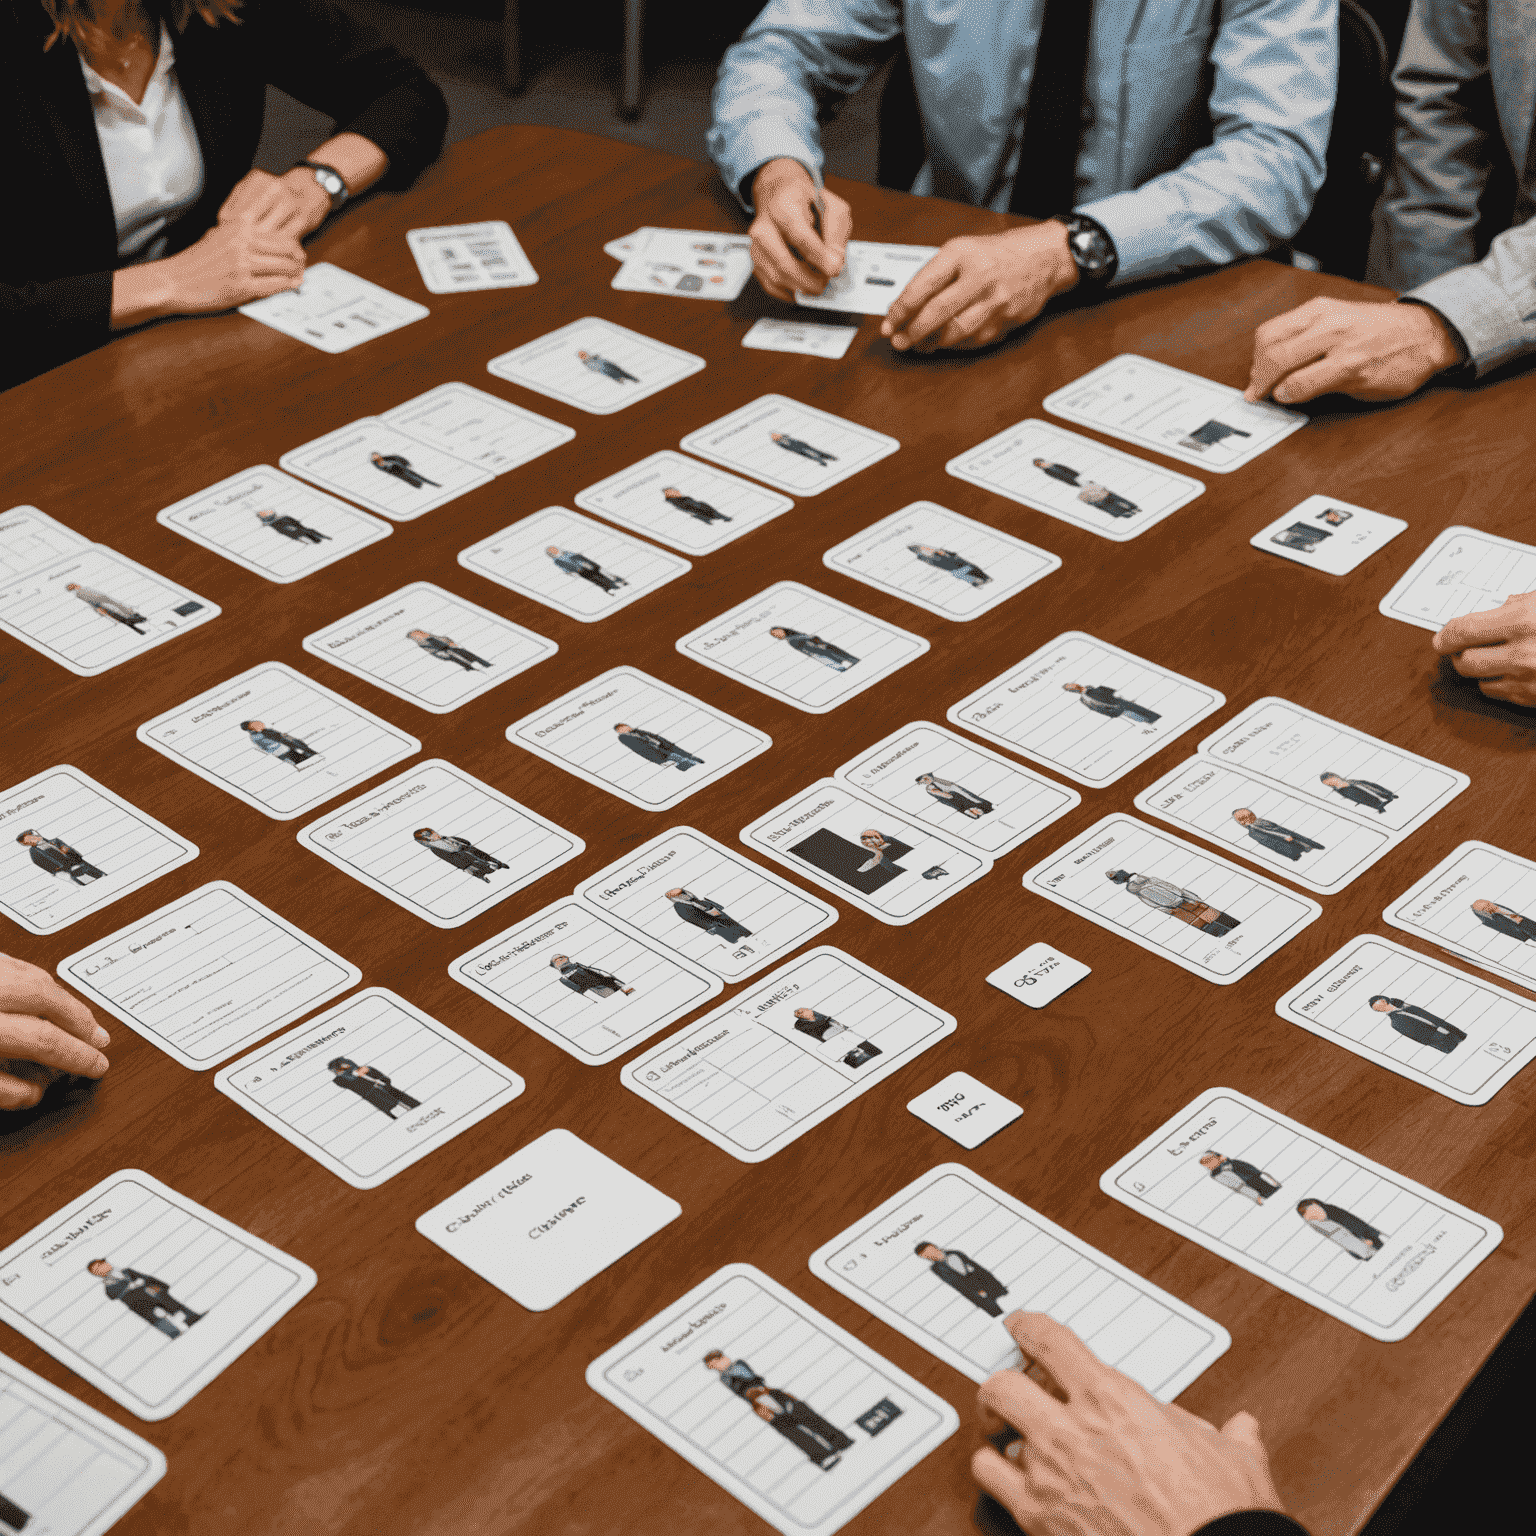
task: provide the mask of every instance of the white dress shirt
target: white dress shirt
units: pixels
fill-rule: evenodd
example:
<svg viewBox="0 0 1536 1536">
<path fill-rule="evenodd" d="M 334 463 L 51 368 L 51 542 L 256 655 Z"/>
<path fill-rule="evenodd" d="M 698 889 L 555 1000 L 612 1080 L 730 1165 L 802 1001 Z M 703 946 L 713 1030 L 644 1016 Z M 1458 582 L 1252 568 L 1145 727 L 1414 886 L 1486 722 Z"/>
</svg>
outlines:
<svg viewBox="0 0 1536 1536">
<path fill-rule="evenodd" d="M 197 134 L 174 71 L 175 51 L 169 32 L 162 23 L 157 61 L 140 104 L 118 86 L 103 79 L 82 57 L 79 62 L 91 102 L 115 217 L 119 256 L 137 261 L 157 260 L 164 252 L 164 228 L 201 196 L 205 175 Z"/>
</svg>

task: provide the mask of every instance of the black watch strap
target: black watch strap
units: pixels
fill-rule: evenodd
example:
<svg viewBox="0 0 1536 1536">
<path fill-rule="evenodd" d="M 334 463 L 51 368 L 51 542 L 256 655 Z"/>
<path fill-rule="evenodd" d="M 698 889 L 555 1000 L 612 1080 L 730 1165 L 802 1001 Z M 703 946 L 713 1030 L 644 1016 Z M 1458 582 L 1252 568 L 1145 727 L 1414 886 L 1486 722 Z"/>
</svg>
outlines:
<svg viewBox="0 0 1536 1536">
<path fill-rule="evenodd" d="M 1053 221 L 1061 223 L 1067 228 L 1069 249 L 1078 269 L 1080 284 L 1091 287 L 1103 287 L 1113 280 L 1118 266 L 1118 254 L 1109 233 L 1095 220 L 1079 213 L 1064 213 L 1051 216 Z"/>
<path fill-rule="evenodd" d="M 306 159 L 299 163 L 313 173 L 316 181 L 330 198 L 331 212 L 334 213 L 348 201 L 350 194 L 344 178 L 334 167 L 310 159 Z"/>
</svg>

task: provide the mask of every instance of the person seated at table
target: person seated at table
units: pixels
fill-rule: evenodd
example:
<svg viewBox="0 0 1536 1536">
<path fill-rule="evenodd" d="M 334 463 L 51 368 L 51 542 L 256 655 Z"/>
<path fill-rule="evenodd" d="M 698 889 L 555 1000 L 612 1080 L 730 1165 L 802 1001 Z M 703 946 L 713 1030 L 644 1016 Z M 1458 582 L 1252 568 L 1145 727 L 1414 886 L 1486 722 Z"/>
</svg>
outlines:
<svg viewBox="0 0 1536 1536">
<path fill-rule="evenodd" d="M 300 241 L 344 201 L 375 185 L 403 188 L 438 155 L 447 119 L 443 96 L 420 68 L 328 0 L 13 0 L 0 11 L 0 130 L 8 147 L 8 197 L 14 211 L 30 210 L 24 235 L 9 240 L 0 259 L 0 387 L 8 387 L 103 344 L 117 331 L 162 317 L 222 311 L 299 285 L 306 265 Z M 253 169 L 270 84 L 335 119 L 339 130 L 281 177 Z"/>
<path fill-rule="evenodd" d="M 1315 298 L 1257 328 L 1247 399 L 1297 404 L 1334 392 L 1369 401 L 1402 399 L 1449 369 L 1474 378 L 1536 351 L 1536 146 L 1530 90 L 1532 14 L 1528 0 L 1414 0 L 1396 68 L 1397 122 L 1394 160 L 1376 214 L 1366 280 L 1398 291 L 1397 303 Z M 1509 222 L 1480 261 L 1475 248 L 1483 196 L 1496 162 L 1489 135 L 1469 111 L 1468 92 L 1486 76 L 1491 84 L 1504 145 L 1521 174 Z"/>
<path fill-rule="evenodd" d="M 111 1037 L 96 1021 L 90 1009 L 62 987 L 47 971 L 14 957 L 0 954 L 0 1112 L 24 1109 L 37 1105 L 48 1085 L 60 1074 L 100 1079 L 111 1065 L 103 1052 Z"/>
<path fill-rule="evenodd" d="M 864 84 L 905 37 L 928 155 L 911 191 L 1044 220 L 1035 226 L 953 239 L 906 285 L 881 327 L 896 350 L 983 346 L 1035 317 L 1052 296 L 1223 264 L 1282 245 L 1303 225 L 1324 176 L 1337 70 L 1338 0 L 1187 0 L 1174 12 L 1136 0 L 968 0 L 771 0 L 720 64 L 707 146 L 728 187 L 755 216 L 750 232 L 755 272 L 770 295 L 791 302 L 796 291 L 818 294 L 842 270 L 854 216 L 844 199 L 823 190 L 819 120 Z"/>
<path fill-rule="evenodd" d="M 1220 1429 L 1175 1404 L 1160 1403 L 1131 1378 L 1101 1361 L 1073 1331 L 1042 1313 L 1012 1311 L 1002 1321 L 1024 1356 L 1025 1368 L 997 1371 L 977 1391 L 986 1441 L 971 1457 L 972 1474 L 985 1492 L 990 1519 L 976 1518 L 983 1531 L 1002 1531 L 1007 1517 L 1032 1536 L 1306 1536 L 1304 1528 L 1286 1514 L 1273 1480 L 1257 1421 L 1245 1411 L 1232 1416 Z"/>
</svg>

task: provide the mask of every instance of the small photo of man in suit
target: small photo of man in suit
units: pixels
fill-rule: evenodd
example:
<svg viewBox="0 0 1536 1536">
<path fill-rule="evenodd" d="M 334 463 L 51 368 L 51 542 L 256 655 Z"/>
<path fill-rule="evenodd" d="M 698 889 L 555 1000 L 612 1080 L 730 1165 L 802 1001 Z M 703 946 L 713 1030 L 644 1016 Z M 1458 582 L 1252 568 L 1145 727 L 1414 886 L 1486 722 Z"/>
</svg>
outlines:
<svg viewBox="0 0 1536 1536">
<path fill-rule="evenodd" d="M 1336 527 L 1341 525 L 1351 519 L 1354 514 L 1348 510 L 1336 508 L 1328 508 L 1321 514 L 1321 518 L 1331 526 Z"/>
<path fill-rule="evenodd" d="M 723 1384 L 750 1406 L 756 1415 L 803 1453 L 820 1470 L 829 1472 L 839 1464 L 842 1453 L 853 1445 L 852 1439 L 824 1418 L 797 1396 L 783 1389 L 770 1387 L 743 1361 L 734 1361 L 721 1351 L 710 1351 L 703 1360 L 708 1368 L 717 1372 Z"/>
<path fill-rule="evenodd" d="M 104 871 L 93 865 L 77 850 L 60 839 L 48 837 L 33 829 L 26 829 L 16 837 L 16 842 L 28 849 L 31 862 L 50 876 L 64 874 L 74 885 L 85 885 L 104 877 Z"/>
<path fill-rule="evenodd" d="M 331 539 L 331 537 L 305 525 L 297 518 L 288 514 L 279 515 L 275 510 L 263 510 L 254 514 L 263 526 L 293 541 L 314 544 Z"/>
<path fill-rule="evenodd" d="M 773 626 L 769 632 L 775 640 L 784 640 L 798 653 L 840 672 L 846 671 L 859 662 L 859 658 L 840 647 L 817 636 L 782 626 Z"/>
<path fill-rule="evenodd" d="M 447 834 L 439 834 L 430 828 L 421 828 L 412 834 L 415 841 L 435 856 L 485 883 L 489 883 L 490 873 L 511 867 L 480 849 L 467 839 Z"/>
<path fill-rule="evenodd" d="M 1251 437 L 1251 433 L 1230 426 L 1212 418 L 1181 440 L 1179 445 L 1186 449 L 1202 453 L 1210 446 L 1218 444 L 1233 435 L 1245 438 Z"/>
<path fill-rule="evenodd" d="M 241 722 L 239 728 L 249 733 L 250 744 L 258 751 L 297 768 L 302 763 L 320 754 L 301 739 L 267 726 L 262 720 L 253 719 Z"/>
<path fill-rule="evenodd" d="M 414 629 L 407 632 L 406 638 L 434 659 L 457 665 L 467 672 L 472 672 L 476 665 L 489 670 L 492 664 L 448 637 L 436 635 L 422 629 Z"/>
<path fill-rule="evenodd" d="M 557 568 L 567 574 L 583 579 L 609 594 L 628 584 L 626 579 L 605 571 L 597 562 L 577 552 L 563 550 L 557 546 L 548 546 L 545 552 L 553 561 Z"/>
<path fill-rule="evenodd" d="M 1281 1183 L 1249 1162 L 1224 1156 L 1215 1150 L 1201 1155 L 1199 1162 L 1208 1172 L 1213 1181 L 1261 1206 L 1266 1199 L 1282 1187 Z"/>
<path fill-rule="evenodd" d="M 995 1276 L 957 1249 L 947 1250 L 929 1240 L 917 1242 L 914 1253 L 927 1262 L 933 1275 L 990 1317 L 1001 1317 L 1003 1309 L 998 1305 L 998 1298 L 1008 1294 L 1008 1289 Z"/>
<path fill-rule="evenodd" d="M 1368 1006 L 1375 1012 L 1387 1015 L 1392 1028 L 1398 1033 L 1415 1042 L 1448 1054 L 1467 1038 L 1465 1031 L 1417 1005 L 1384 995 L 1370 997 Z"/>
<path fill-rule="evenodd" d="M 627 985 L 619 978 L 596 967 L 573 959 L 565 954 L 556 954 L 551 957 L 549 965 L 560 973 L 560 984 L 584 996 L 606 998 L 617 994 L 632 995 L 636 988 Z"/>
<path fill-rule="evenodd" d="M 370 454 L 370 461 L 376 469 L 401 481 L 414 489 L 420 489 L 427 485 L 441 488 L 441 484 L 428 478 L 412 467 L 410 460 L 399 454 L 380 454 L 376 452 Z"/>
<path fill-rule="evenodd" d="M 639 383 L 639 378 L 616 363 L 597 354 L 578 349 L 576 355 L 586 369 L 594 373 L 607 378 L 616 383 Z"/>
<path fill-rule="evenodd" d="M 702 764 L 704 760 L 690 753 L 656 733 L 620 722 L 613 727 L 621 744 L 647 761 L 660 766 L 672 766 L 683 772 Z"/>
<path fill-rule="evenodd" d="M 924 787 L 926 793 L 942 804 L 971 819 L 978 819 L 994 810 L 993 803 L 975 792 L 970 791 L 956 782 L 945 779 L 931 773 L 918 775 L 915 781 Z"/>
<path fill-rule="evenodd" d="M 1340 1207 L 1307 1196 L 1297 1204 L 1297 1212 L 1313 1231 L 1335 1243 L 1359 1261 L 1368 1261 L 1381 1249 L 1386 1234 Z"/>
<path fill-rule="evenodd" d="M 1398 795 L 1382 786 L 1362 779 L 1351 779 L 1330 770 L 1320 774 L 1320 781 L 1342 797 L 1365 808 L 1383 813 L 1387 807 Z"/>
<path fill-rule="evenodd" d="M 1508 908 L 1486 899 L 1477 899 L 1470 904 L 1472 912 L 1480 924 L 1519 942 L 1536 942 L 1536 923 Z"/>
<path fill-rule="evenodd" d="M 690 516 L 706 525 L 715 522 L 729 522 L 734 519 L 720 512 L 708 503 L 688 495 L 675 487 L 663 488 L 662 494 L 671 508 Z"/>
<path fill-rule="evenodd" d="M 1160 713 L 1118 696 L 1114 689 L 1100 685 L 1085 687 L 1079 683 L 1063 684 L 1063 690 L 1079 695 L 1079 702 L 1091 711 L 1109 718 L 1123 718 L 1138 724 L 1153 724 L 1161 718 Z"/>
<path fill-rule="evenodd" d="M 823 1043 L 847 1032 L 847 1027 L 832 1017 L 808 1007 L 801 1007 L 794 1010 L 795 1030 Z"/>
<path fill-rule="evenodd" d="M 149 623 L 148 619 L 133 607 L 96 590 L 72 582 L 65 585 L 65 589 L 101 616 L 130 628 L 138 635 L 145 632 L 137 626 Z"/>
<path fill-rule="evenodd" d="M 752 935 L 752 931 L 731 917 L 718 902 L 694 893 L 682 887 L 666 890 L 664 898 L 671 902 L 678 917 L 684 922 L 701 929 L 729 945 Z"/>
<path fill-rule="evenodd" d="M 104 1282 L 104 1290 L 108 1300 L 120 1302 L 142 1320 L 172 1339 L 178 1338 L 206 1314 L 193 1311 L 173 1297 L 168 1283 L 131 1268 L 117 1268 L 108 1258 L 90 1260 L 88 1271 Z"/>
<path fill-rule="evenodd" d="M 1240 808 L 1232 812 L 1232 818 L 1245 828 L 1248 837 L 1264 847 L 1294 862 L 1299 862 L 1302 852 L 1322 850 L 1324 845 L 1258 816 L 1250 808 Z"/>
<path fill-rule="evenodd" d="M 823 466 L 836 460 L 837 456 L 790 435 L 772 431 L 770 435 L 772 441 L 781 448 Z"/>
<path fill-rule="evenodd" d="M 1131 517 L 1141 510 L 1138 505 L 1094 482 L 1082 482 L 1077 471 L 1067 466 L 1036 457 L 1032 464 L 1050 477 L 1080 490 L 1077 500 L 1115 517 Z"/>
<path fill-rule="evenodd" d="M 1216 937 L 1225 936 L 1242 921 L 1210 905 L 1199 895 L 1154 876 L 1110 868 L 1105 875 L 1112 882 L 1122 886 L 1144 904 L 1191 927 Z"/>
<path fill-rule="evenodd" d="M 1323 541 L 1334 536 L 1326 530 L 1303 524 L 1293 524 L 1271 536 L 1270 542 L 1278 546 L 1293 548 L 1305 553 L 1314 552 Z"/>
<path fill-rule="evenodd" d="M 986 572 L 972 561 L 954 551 L 935 546 L 913 544 L 906 547 L 922 563 L 946 572 L 975 588 L 989 583 L 992 579 Z"/>
<path fill-rule="evenodd" d="M 421 1101 L 392 1085 L 391 1078 L 380 1070 L 369 1065 L 358 1065 L 348 1057 L 338 1057 L 327 1063 L 327 1070 L 333 1073 L 333 1085 L 356 1094 L 372 1107 L 382 1112 L 390 1119 L 396 1118 L 394 1111 L 397 1107 L 408 1111 L 420 1106 Z"/>
</svg>

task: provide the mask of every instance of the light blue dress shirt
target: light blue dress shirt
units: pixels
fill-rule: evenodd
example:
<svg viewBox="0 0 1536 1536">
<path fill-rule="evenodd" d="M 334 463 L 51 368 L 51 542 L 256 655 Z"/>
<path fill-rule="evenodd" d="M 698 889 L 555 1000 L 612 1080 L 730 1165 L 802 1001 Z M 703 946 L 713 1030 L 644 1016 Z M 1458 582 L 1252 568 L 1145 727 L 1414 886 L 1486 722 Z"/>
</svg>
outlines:
<svg viewBox="0 0 1536 1536">
<path fill-rule="evenodd" d="M 1117 283 L 1230 262 L 1285 242 L 1302 226 L 1323 179 L 1337 73 L 1337 0 L 1094 0 L 1076 207 L 1110 232 L 1118 254 Z M 1005 210 L 1019 166 L 1019 143 L 1045 0 L 772 0 L 721 61 L 708 147 L 728 186 L 739 196 L 744 180 L 769 159 L 792 158 L 821 176 L 818 119 L 859 88 L 889 55 L 892 39 L 905 32 L 929 156 L 912 191 Z"/>
</svg>

